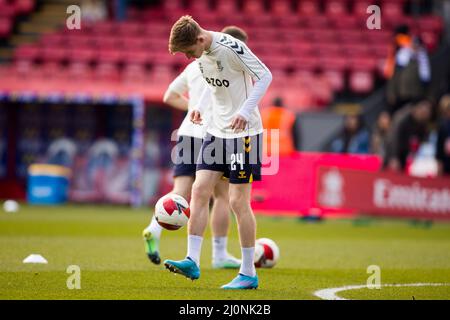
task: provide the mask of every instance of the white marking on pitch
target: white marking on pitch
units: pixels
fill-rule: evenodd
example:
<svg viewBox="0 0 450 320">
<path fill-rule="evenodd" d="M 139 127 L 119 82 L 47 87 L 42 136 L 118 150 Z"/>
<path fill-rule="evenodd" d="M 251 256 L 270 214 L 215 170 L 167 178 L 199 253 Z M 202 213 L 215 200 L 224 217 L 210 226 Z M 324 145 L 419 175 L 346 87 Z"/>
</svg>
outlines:
<svg viewBox="0 0 450 320">
<path fill-rule="evenodd" d="M 367 285 L 353 285 L 349 286 L 345 286 L 336 288 L 331 288 L 319 290 L 314 292 L 314 295 L 322 299 L 327 300 L 349 300 L 351 299 L 346 299 L 338 296 L 337 293 L 342 291 L 353 290 L 368 288 Z M 383 284 L 380 286 L 387 287 L 411 287 L 434 286 L 449 286 L 450 283 L 413 283 L 409 284 Z"/>
</svg>

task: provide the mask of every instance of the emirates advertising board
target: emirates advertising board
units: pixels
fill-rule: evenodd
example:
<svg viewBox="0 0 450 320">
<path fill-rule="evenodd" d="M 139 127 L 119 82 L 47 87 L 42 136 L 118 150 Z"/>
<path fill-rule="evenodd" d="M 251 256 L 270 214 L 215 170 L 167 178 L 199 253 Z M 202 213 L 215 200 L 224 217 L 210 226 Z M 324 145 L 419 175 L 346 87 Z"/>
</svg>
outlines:
<svg viewBox="0 0 450 320">
<path fill-rule="evenodd" d="M 315 198 L 317 206 L 326 209 L 350 208 L 360 213 L 387 216 L 427 219 L 450 219 L 450 178 L 420 178 L 399 174 L 383 172 L 371 172 L 322 166 L 318 168 L 318 175 Z"/>
</svg>

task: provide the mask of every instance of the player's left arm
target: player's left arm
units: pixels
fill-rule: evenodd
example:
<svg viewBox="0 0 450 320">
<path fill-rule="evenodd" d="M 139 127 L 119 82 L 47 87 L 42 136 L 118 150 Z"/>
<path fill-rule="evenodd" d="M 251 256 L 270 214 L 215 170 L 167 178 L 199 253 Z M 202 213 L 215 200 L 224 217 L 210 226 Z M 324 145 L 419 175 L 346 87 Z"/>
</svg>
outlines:
<svg viewBox="0 0 450 320">
<path fill-rule="evenodd" d="M 266 92 L 272 80 L 272 75 L 270 71 L 246 46 L 241 43 L 237 43 L 242 47 L 231 53 L 233 62 L 238 69 L 250 74 L 254 82 L 254 86 L 250 94 L 233 120 L 230 127 L 235 131 L 239 131 L 244 130 L 252 113 L 258 106 L 258 104 Z"/>
</svg>

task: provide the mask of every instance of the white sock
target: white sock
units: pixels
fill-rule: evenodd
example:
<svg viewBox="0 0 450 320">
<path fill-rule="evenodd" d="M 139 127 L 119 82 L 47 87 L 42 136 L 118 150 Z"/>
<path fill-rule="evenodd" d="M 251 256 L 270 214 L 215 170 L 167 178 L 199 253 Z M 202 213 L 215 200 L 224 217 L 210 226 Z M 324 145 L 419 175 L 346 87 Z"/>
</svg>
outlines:
<svg viewBox="0 0 450 320">
<path fill-rule="evenodd" d="M 158 239 L 160 238 L 161 234 L 163 228 L 159 225 L 155 218 L 155 216 L 154 215 L 149 226 L 145 229 L 151 232 L 152 236 L 153 236 Z"/>
<path fill-rule="evenodd" d="M 200 259 L 201 249 L 203 238 L 204 237 L 193 235 L 188 235 L 188 246 L 187 257 L 191 258 L 197 265 L 198 266 L 200 266 Z"/>
<path fill-rule="evenodd" d="M 227 238 L 226 236 L 224 237 L 213 237 L 212 241 L 213 243 L 213 252 L 212 250 L 213 261 L 218 261 L 223 260 L 228 257 L 227 256 L 228 254 L 226 249 L 227 247 Z"/>
<path fill-rule="evenodd" d="M 256 270 L 254 264 L 254 257 L 255 247 L 250 247 L 246 248 L 241 248 L 242 256 L 242 261 L 239 273 L 249 276 L 254 277 L 256 274 Z"/>
</svg>

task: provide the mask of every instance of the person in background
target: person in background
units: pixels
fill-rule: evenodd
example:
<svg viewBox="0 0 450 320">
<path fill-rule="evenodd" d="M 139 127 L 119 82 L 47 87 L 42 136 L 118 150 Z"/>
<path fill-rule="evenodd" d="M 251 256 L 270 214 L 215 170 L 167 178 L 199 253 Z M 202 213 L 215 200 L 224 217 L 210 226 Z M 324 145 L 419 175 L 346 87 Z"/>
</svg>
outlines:
<svg viewBox="0 0 450 320">
<path fill-rule="evenodd" d="M 389 79 L 387 85 L 387 99 L 391 116 L 406 104 L 412 101 L 425 98 L 428 86 L 431 80 L 431 70 L 429 58 L 426 50 L 419 38 L 410 35 L 408 26 L 400 26 L 396 28 L 395 34 L 394 43 L 391 49 L 384 69 L 385 77 Z"/>
<path fill-rule="evenodd" d="M 81 16 L 83 21 L 90 24 L 95 23 L 99 21 L 105 20 L 108 16 L 108 10 L 104 0 L 83 0 L 81 4 Z"/>
<path fill-rule="evenodd" d="M 369 153 L 369 139 L 370 141 L 369 132 L 364 127 L 362 119 L 360 115 L 347 115 L 345 118 L 344 127 L 340 137 L 336 138 L 331 144 L 331 152 L 340 153 L 366 154 Z"/>
<path fill-rule="evenodd" d="M 428 136 L 428 127 L 431 116 L 432 108 L 432 103 L 428 100 L 424 99 L 419 101 L 411 107 L 407 109 L 407 111 L 397 122 L 394 118 L 392 127 L 388 135 L 388 153 L 386 161 L 389 170 L 396 171 L 405 171 L 409 162 L 413 159 L 420 146 L 420 144 L 426 140 Z"/>
<path fill-rule="evenodd" d="M 442 118 L 438 128 L 438 133 L 436 153 L 436 159 L 438 163 L 438 175 L 443 176 L 443 175 L 448 176 L 450 175 L 450 94 L 445 94 L 440 100 L 439 106 L 439 110 Z"/>
<path fill-rule="evenodd" d="M 276 142 L 279 146 L 279 155 L 287 155 L 291 154 L 295 151 L 294 138 L 294 134 L 295 114 L 291 111 L 285 108 L 281 98 L 278 97 L 274 99 L 272 106 L 261 110 L 261 115 L 264 129 L 267 129 L 266 137 L 267 135 L 267 149 L 266 153 L 272 154 L 273 150 L 271 146 L 273 142 L 271 139 L 271 130 L 275 129 L 279 129 L 279 140 Z"/>
<path fill-rule="evenodd" d="M 370 148 L 370 152 L 379 155 L 383 160 L 386 156 L 387 140 L 388 132 L 390 128 L 391 124 L 391 117 L 387 111 L 382 111 L 379 116 L 375 125 L 372 132 Z"/>
</svg>

